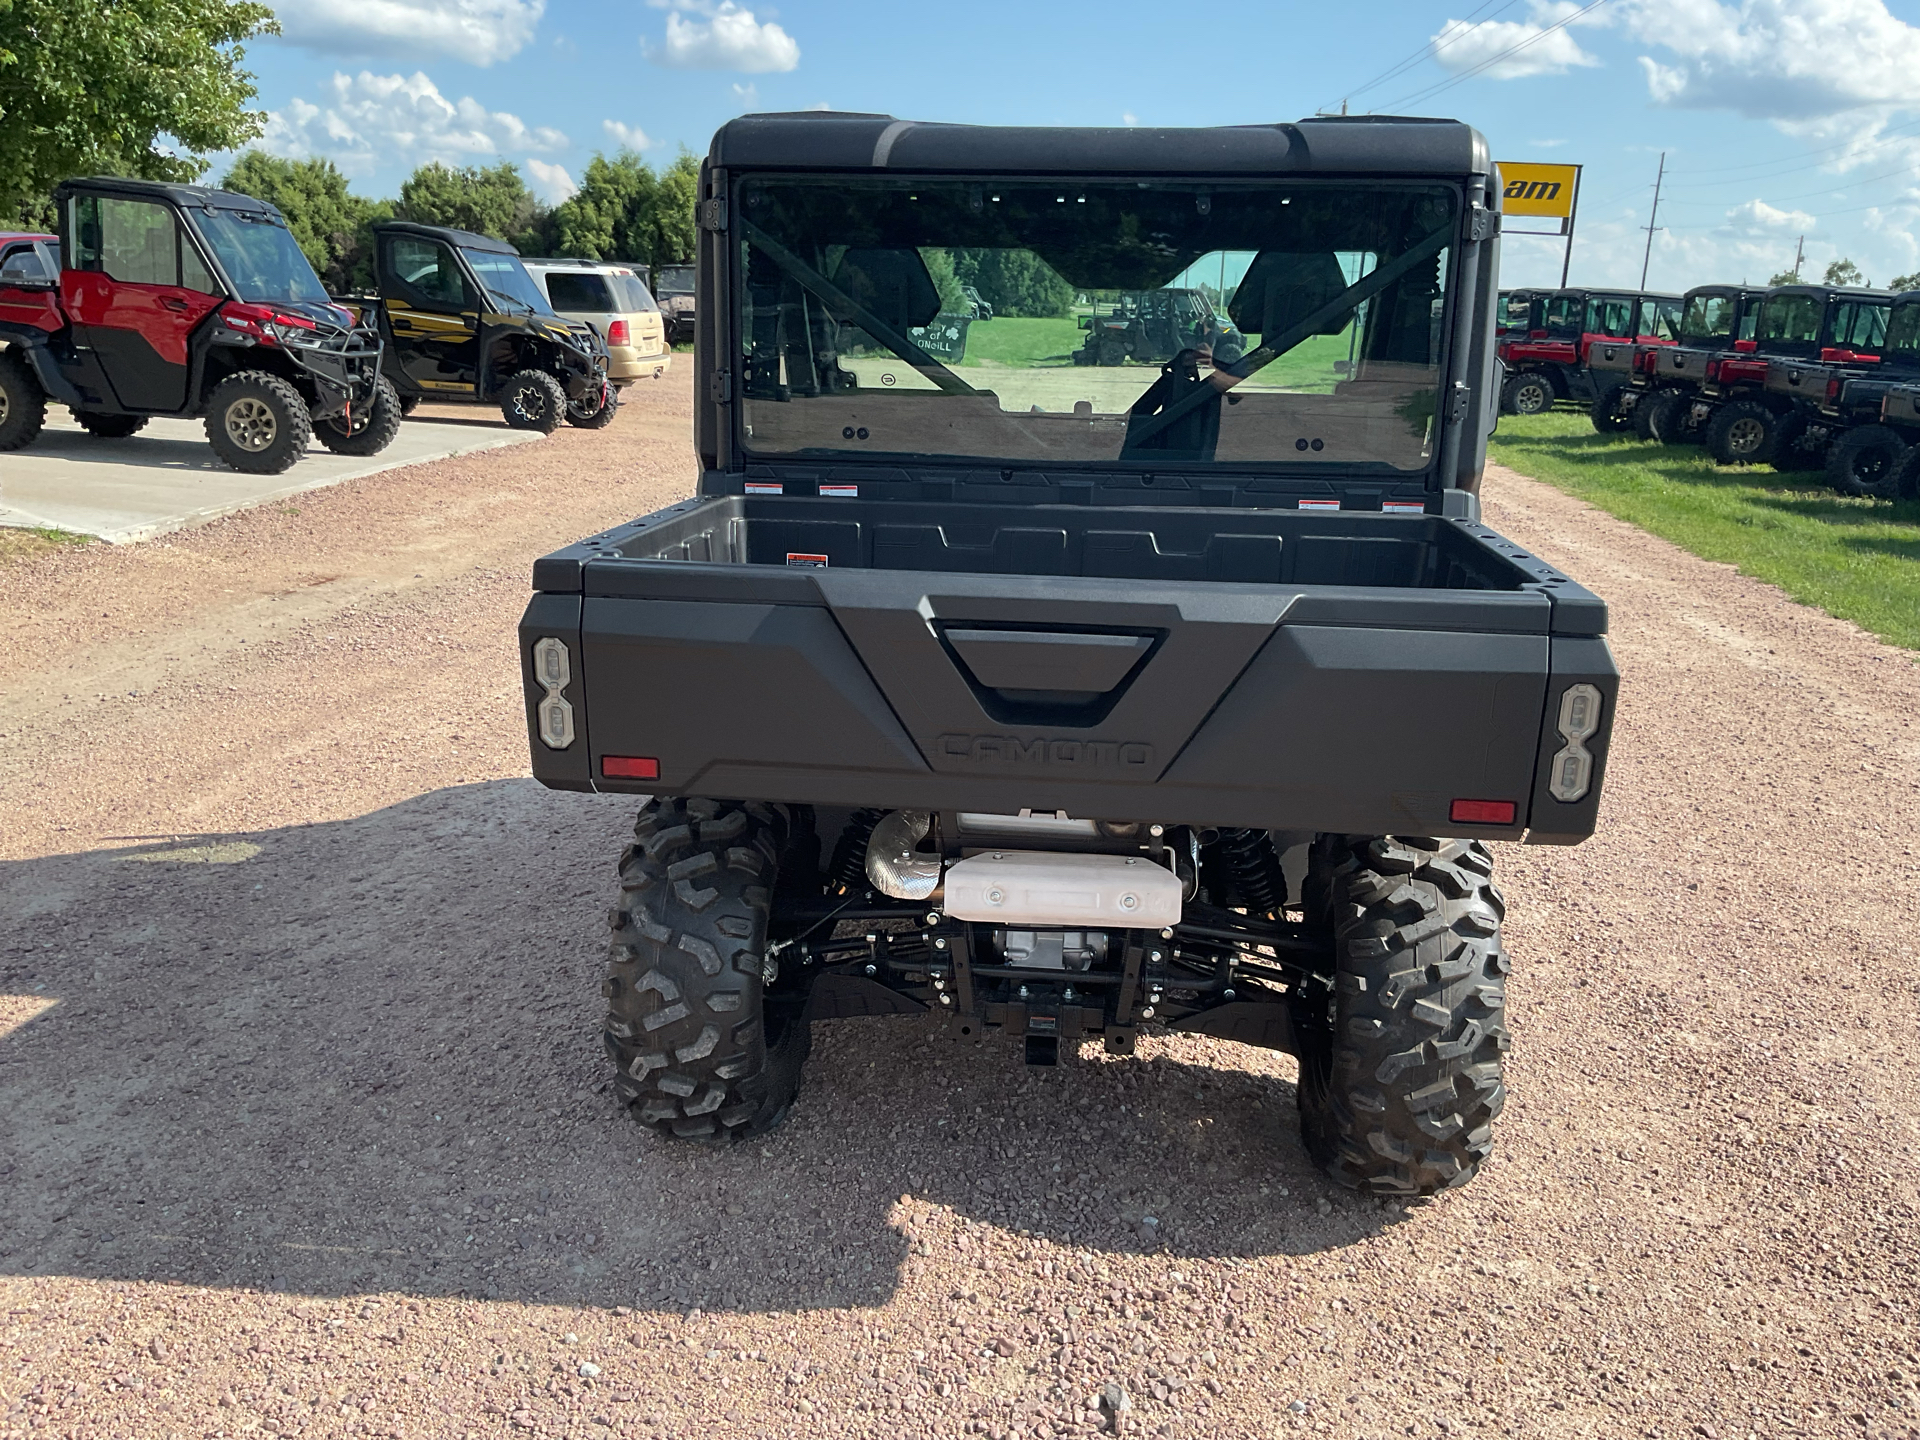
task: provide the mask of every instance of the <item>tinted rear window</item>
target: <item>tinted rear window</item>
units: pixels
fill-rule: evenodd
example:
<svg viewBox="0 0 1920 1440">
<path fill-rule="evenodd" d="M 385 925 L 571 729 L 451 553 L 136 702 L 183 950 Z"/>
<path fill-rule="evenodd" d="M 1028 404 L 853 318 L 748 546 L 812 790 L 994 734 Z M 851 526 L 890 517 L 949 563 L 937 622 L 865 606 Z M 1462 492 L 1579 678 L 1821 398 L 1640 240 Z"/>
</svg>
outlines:
<svg viewBox="0 0 1920 1440">
<path fill-rule="evenodd" d="M 630 313 L 641 313 L 656 312 L 658 307 L 652 295 L 636 274 L 610 274 L 609 279 L 623 300 L 622 308 Z"/>
<path fill-rule="evenodd" d="M 557 311 L 613 312 L 629 308 L 615 299 L 606 276 L 592 272 L 551 271 L 546 274 L 545 281 L 550 302 Z"/>
</svg>

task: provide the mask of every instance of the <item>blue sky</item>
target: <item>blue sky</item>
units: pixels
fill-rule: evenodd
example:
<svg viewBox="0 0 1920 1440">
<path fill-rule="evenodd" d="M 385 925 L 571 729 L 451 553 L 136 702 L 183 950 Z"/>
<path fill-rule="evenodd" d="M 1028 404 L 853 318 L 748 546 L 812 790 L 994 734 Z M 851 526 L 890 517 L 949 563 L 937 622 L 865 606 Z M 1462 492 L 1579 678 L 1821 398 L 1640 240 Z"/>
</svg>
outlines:
<svg viewBox="0 0 1920 1440">
<path fill-rule="evenodd" d="M 1339 108 L 1458 116 L 1485 131 L 1498 158 L 1585 165 L 1573 283 L 1637 283 L 1660 152 L 1668 161 L 1648 284 L 1666 288 L 1766 276 L 1789 265 L 1804 233 L 1810 279 L 1835 256 L 1851 257 L 1875 284 L 1920 268 L 1920 0 L 1448 0 L 1377 0 L 1353 5 L 1274 0 L 1178 10 L 1132 0 L 944 3 L 790 0 L 778 6 L 691 0 L 279 0 L 283 37 L 254 42 L 247 56 L 271 119 L 268 149 L 332 157 L 367 195 L 389 195 L 419 162 L 517 163 L 548 199 L 562 199 L 593 153 L 630 144 L 658 163 L 685 147 L 701 153 L 716 126 L 744 111 L 824 107 L 981 124 L 1258 124 Z M 1504 247 L 1506 284 L 1558 283 L 1561 241 L 1511 238 Z"/>
</svg>

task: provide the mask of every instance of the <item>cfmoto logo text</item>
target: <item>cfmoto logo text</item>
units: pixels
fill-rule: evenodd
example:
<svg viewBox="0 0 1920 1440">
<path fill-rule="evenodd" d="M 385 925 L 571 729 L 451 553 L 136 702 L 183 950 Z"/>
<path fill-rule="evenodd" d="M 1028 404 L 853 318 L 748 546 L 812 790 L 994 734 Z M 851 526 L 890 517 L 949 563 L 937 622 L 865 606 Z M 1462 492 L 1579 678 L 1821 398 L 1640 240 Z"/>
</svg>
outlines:
<svg viewBox="0 0 1920 1440">
<path fill-rule="evenodd" d="M 945 760 L 976 764 L 1136 772 L 1150 771 L 1153 765 L 1153 746 L 1140 742 L 1118 742 L 1046 737 L 1026 738 L 1006 735 L 946 734 L 937 741 L 938 752 Z"/>
</svg>

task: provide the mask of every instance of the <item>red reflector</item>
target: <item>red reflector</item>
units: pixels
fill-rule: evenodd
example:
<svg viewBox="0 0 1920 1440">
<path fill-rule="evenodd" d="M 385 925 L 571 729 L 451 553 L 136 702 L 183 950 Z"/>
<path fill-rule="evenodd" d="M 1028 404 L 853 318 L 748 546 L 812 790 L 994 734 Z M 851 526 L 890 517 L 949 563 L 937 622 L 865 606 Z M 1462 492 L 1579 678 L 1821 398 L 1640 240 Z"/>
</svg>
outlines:
<svg viewBox="0 0 1920 1440">
<path fill-rule="evenodd" d="M 659 778 L 659 764 L 658 759 L 647 757 L 613 756 L 609 755 L 602 758 L 602 774 L 606 778 L 654 780 Z M 1508 805 L 1509 817 L 1513 807 Z"/>
<path fill-rule="evenodd" d="M 1450 819 L 1457 823 L 1497 825 L 1512 825 L 1515 821 L 1517 810 L 1515 802 L 1482 800 L 1456 799 L 1450 805 Z"/>
<path fill-rule="evenodd" d="M 630 335 L 629 322 L 624 319 L 616 319 L 611 322 L 608 329 L 607 342 L 610 346 L 626 346 L 630 344 Z"/>
</svg>

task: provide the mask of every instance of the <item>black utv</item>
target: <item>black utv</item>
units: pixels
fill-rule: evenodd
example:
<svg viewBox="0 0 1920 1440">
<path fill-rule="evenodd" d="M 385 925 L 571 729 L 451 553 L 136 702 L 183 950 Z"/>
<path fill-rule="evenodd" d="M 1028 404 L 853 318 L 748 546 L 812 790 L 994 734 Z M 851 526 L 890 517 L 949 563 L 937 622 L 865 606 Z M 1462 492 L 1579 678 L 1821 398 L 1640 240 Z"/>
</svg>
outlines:
<svg viewBox="0 0 1920 1440">
<path fill-rule="evenodd" d="M 1899 294 L 1887 309 L 1879 336 L 1861 335 L 1861 345 L 1823 371 L 1823 383 L 1800 403 L 1810 422 L 1834 434 L 1824 453 L 1827 481 L 1841 494 L 1888 499 L 1916 498 L 1915 469 L 1905 464 L 1909 450 L 1920 438 L 1920 291 Z"/>
<path fill-rule="evenodd" d="M 498 404 L 508 426 L 550 434 L 564 422 L 592 429 L 611 422 L 619 401 L 609 380 L 607 347 L 591 326 L 559 317 L 511 244 L 471 232 L 404 221 L 375 224 L 379 296 L 372 306 L 386 340 L 386 369 L 409 412 L 423 400 Z"/>
<path fill-rule="evenodd" d="M 1665 444 L 1702 442 L 1716 409 L 1731 401 L 1750 397 L 1764 388 L 1766 361 L 1756 356 L 1755 332 L 1765 289 L 1730 285 L 1706 285 L 1685 292 L 1673 346 L 1650 347 L 1640 355 L 1630 383 L 1639 396 L 1631 407 L 1632 426 L 1639 438 Z"/>
<path fill-rule="evenodd" d="M 131 436 L 154 417 L 204 418 L 209 445 L 224 463 L 245 473 L 283 473 L 305 454 L 313 437 L 341 455 L 368 456 L 383 450 L 397 432 L 401 402 L 380 373 L 382 343 L 377 333 L 330 299 L 276 207 L 252 197 L 198 186 L 114 178 L 65 181 L 54 193 L 60 233 L 53 241 L 8 246 L 0 276 L 0 450 L 18 449 L 39 435 L 49 400 L 69 406 L 81 427 L 103 440 Z"/>
<path fill-rule="evenodd" d="M 694 496 L 536 561 L 520 638 L 532 772 L 547 787 L 647 797 L 619 866 L 603 1033 L 618 1095 L 635 1118 L 667 1138 L 732 1141 L 768 1131 L 793 1105 L 814 1023 L 862 1015 L 1014 1037 L 1029 1064 L 1059 1064 L 1090 1043 L 1131 1055 L 1143 1036 L 1200 1035 L 1292 1052 L 1306 1148 L 1340 1184 L 1412 1196 L 1466 1183 L 1488 1154 L 1503 1101 L 1507 972 L 1491 841 L 1575 845 L 1594 832 L 1617 685 L 1602 601 L 1480 520 L 1477 495 L 1497 399 L 1494 339 L 1501 181 L 1482 136 L 1459 122 L 1359 117 L 1216 129 L 999 128 L 819 114 L 742 117 L 721 129 L 701 170 Z M 1075 368 L 1050 357 L 957 373 L 911 338 L 941 307 L 926 254 L 960 248 L 1085 294 L 1176 287 L 1186 273 L 1239 275 L 1227 310 L 1247 349 L 1234 361 L 1192 342 L 1158 366 Z M 1348 340 L 1352 363 L 1329 371 L 1322 336 Z"/>
<path fill-rule="evenodd" d="M 1749 361 L 1733 363 L 1743 375 L 1762 362 L 1767 367 L 1759 390 L 1717 406 L 1705 429 L 1705 444 L 1716 463 L 1764 463 L 1783 471 L 1815 470 L 1824 466 L 1828 445 L 1845 426 L 1819 412 L 1830 382 L 1838 375 L 1878 362 L 1893 296 L 1890 292 L 1848 287 L 1789 285 L 1770 288 L 1760 303 Z"/>
</svg>

